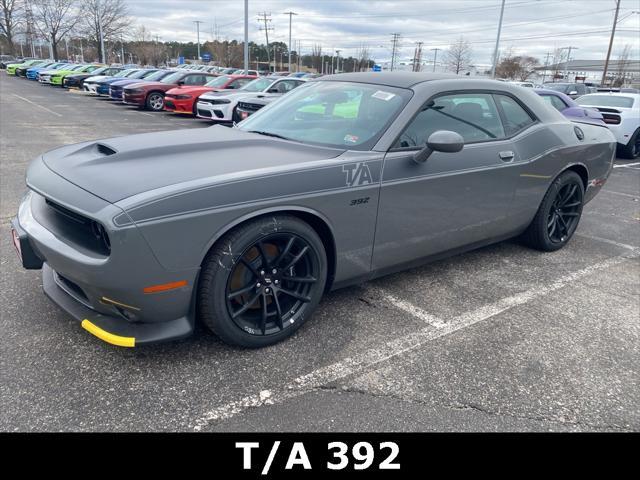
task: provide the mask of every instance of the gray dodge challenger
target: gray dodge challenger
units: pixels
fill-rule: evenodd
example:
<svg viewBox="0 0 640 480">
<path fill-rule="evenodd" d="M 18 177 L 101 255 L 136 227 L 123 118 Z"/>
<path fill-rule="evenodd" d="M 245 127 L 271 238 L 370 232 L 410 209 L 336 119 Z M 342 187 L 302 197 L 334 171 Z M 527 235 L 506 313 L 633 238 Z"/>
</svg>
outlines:
<svg viewBox="0 0 640 480">
<path fill-rule="evenodd" d="M 584 205 L 598 193 L 611 171 L 617 142 L 607 127 L 569 121 L 530 90 L 497 81 L 416 73 L 382 73 L 336 74 L 307 83 L 230 129 L 222 126 L 127 136 L 64 146 L 35 159 L 27 171 L 27 193 L 12 224 L 13 240 L 25 269 L 42 269 L 44 292 L 92 334 L 112 344 L 129 347 L 180 338 L 191 334 L 199 320 L 227 343 L 247 347 L 262 347 L 290 337 L 312 314 L 325 292 L 516 236 L 532 247 L 549 252 L 564 247 L 575 232 Z"/>
</svg>

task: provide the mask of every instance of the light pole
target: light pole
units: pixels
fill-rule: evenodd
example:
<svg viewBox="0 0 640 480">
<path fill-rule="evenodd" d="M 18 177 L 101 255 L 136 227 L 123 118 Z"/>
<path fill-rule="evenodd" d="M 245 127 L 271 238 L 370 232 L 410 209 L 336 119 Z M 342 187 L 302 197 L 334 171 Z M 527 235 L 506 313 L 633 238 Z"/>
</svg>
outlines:
<svg viewBox="0 0 640 480">
<path fill-rule="evenodd" d="M 101 15 L 100 4 L 99 0 L 97 0 L 97 17 L 99 34 L 100 40 L 101 56 L 101 60 L 103 64 L 106 64 L 106 56 L 104 42 L 101 20 Z"/>
<path fill-rule="evenodd" d="M 340 54 L 341 50 L 337 49 L 336 52 L 336 72 L 339 73 L 340 73 Z"/>
<path fill-rule="evenodd" d="M 289 16 L 289 33 L 288 54 L 288 70 L 290 74 L 291 72 L 291 62 L 292 40 L 292 16 L 294 15 L 298 15 L 294 12 L 290 11 L 284 13 Z"/>
<path fill-rule="evenodd" d="M 491 73 L 491 78 L 495 78 L 495 72 L 498 59 L 498 52 L 500 39 L 503 20 L 504 10 L 505 4 L 505 0 L 502 0 L 499 22 L 496 40 L 493 56 L 493 59 Z"/>
<path fill-rule="evenodd" d="M 245 0 L 244 3 L 244 72 L 246 76 L 248 74 L 249 64 L 249 55 L 248 32 L 248 0 Z"/>
<path fill-rule="evenodd" d="M 199 25 L 204 22 L 202 21 L 198 21 L 200 20 L 192 22 L 196 24 L 197 32 L 197 59 L 199 62 L 201 57 L 200 50 L 200 44 L 199 29 Z"/>
</svg>

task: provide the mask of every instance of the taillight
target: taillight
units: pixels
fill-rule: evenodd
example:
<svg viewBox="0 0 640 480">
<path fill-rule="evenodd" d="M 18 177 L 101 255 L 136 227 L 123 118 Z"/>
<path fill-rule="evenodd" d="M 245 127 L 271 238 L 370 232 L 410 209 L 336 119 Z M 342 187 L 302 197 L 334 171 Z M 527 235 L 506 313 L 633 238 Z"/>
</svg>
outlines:
<svg viewBox="0 0 640 480">
<path fill-rule="evenodd" d="M 606 113 L 602 113 L 603 119 L 606 124 L 610 124 L 617 125 L 621 123 L 621 117 L 618 115 L 610 114 Z"/>
</svg>

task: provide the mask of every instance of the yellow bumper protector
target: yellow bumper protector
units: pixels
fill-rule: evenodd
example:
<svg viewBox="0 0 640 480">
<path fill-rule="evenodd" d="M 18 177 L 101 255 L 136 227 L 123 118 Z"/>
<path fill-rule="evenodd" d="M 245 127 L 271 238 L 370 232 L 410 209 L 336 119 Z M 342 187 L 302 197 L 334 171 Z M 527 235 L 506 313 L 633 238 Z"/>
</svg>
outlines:
<svg viewBox="0 0 640 480">
<path fill-rule="evenodd" d="M 87 319 L 84 319 L 81 323 L 82 328 L 83 328 L 95 336 L 104 341 L 110 344 L 123 347 L 135 347 L 135 337 L 125 337 L 116 335 L 108 332 L 97 326 Z"/>
</svg>

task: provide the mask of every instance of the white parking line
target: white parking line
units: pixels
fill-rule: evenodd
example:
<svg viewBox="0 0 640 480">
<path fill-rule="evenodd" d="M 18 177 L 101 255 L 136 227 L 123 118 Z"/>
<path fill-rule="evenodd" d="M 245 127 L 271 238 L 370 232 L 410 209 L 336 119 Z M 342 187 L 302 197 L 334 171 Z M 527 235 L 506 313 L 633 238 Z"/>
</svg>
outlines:
<svg viewBox="0 0 640 480">
<path fill-rule="evenodd" d="M 628 244 L 617 242 L 613 240 L 600 237 L 581 233 L 580 234 L 576 233 L 576 235 L 580 237 L 597 241 L 610 244 L 618 247 L 630 250 L 634 250 L 640 247 L 636 247 Z"/>
<path fill-rule="evenodd" d="M 600 193 L 607 193 L 622 196 L 630 198 L 636 199 L 640 198 L 640 195 L 635 195 L 621 192 L 617 192 L 615 191 L 602 189 Z"/>
<path fill-rule="evenodd" d="M 335 381 L 360 373 L 381 363 L 423 346 L 429 342 L 491 318 L 507 310 L 545 296 L 597 271 L 611 267 L 640 255 L 640 249 L 634 249 L 631 253 L 602 261 L 569 274 L 549 285 L 536 287 L 514 295 L 445 321 L 426 314 L 427 326 L 415 332 L 375 347 L 353 356 L 296 378 L 290 383 L 281 388 L 265 390 L 212 409 L 196 420 L 189 426 L 198 432 L 210 423 L 230 418 L 252 408 L 268 405 L 278 404 L 309 392 Z M 405 309 L 406 302 L 402 301 L 398 304 L 405 311 L 417 312 L 420 316 L 422 310 L 414 306 Z"/>
<path fill-rule="evenodd" d="M 30 100 L 14 93 L 12 95 L 28 103 L 48 112 L 59 117 L 62 117 L 62 114 L 59 114 L 59 113 L 49 109 Z"/>
<path fill-rule="evenodd" d="M 640 162 L 633 162 L 635 163 L 631 163 L 615 165 L 614 166 L 613 168 L 624 168 L 631 167 L 635 166 L 640 165 Z"/>
</svg>

